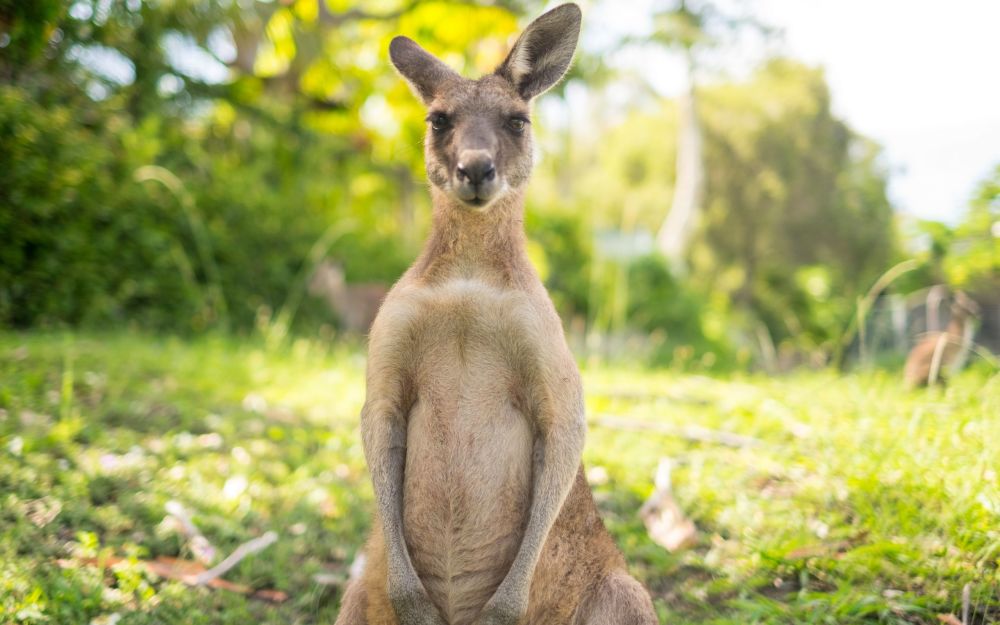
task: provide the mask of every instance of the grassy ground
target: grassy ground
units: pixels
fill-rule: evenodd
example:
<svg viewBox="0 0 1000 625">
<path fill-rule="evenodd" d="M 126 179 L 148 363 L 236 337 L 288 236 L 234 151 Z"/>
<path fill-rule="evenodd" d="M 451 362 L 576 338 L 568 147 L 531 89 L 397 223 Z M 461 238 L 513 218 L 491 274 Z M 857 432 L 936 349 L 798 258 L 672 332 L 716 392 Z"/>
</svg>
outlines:
<svg viewBox="0 0 1000 625">
<path fill-rule="evenodd" d="M 306 341 L 278 350 L 226 339 L 184 341 L 121 334 L 76 336 L 0 334 L 0 621 L 31 623 L 330 623 L 336 616 L 340 588 L 327 582 L 343 577 L 366 532 L 373 503 L 355 422 L 363 399 L 363 358 L 358 351 L 336 351 Z M 746 377 L 723 380 L 667 373 L 605 370 L 584 372 L 590 416 L 683 426 L 693 424 L 759 439 L 758 445 L 739 447 L 692 441 L 669 434 L 592 426 L 585 457 L 604 516 L 636 575 L 651 589 L 663 623 L 940 623 L 944 614 L 960 615 L 962 588 L 971 583 L 972 623 L 1000 622 L 1000 487 L 1000 377 L 982 371 L 963 374 L 945 391 L 903 392 L 892 374 L 809 373 L 780 378 Z M 278 605 L 221 590 L 190 587 L 145 573 L 134 561 L 163 555 L 191 557 L 187 543 L 163 517 L 168 500 L 182 501 L 206 536 L 223 552 L 271 529 L 281 534 L 277 543 L 240 564 L 225 578 L 251 587 L 283 590 L 290 598 Z M 672 458 L 674 494 L 700 531 L 696 546 L 670 554 L 651 541 L 635 513 L 652 488 L 652 476 L 661 457 Z M 130 559 L 110 567 L 85 566 L 86 558 L 115 555 Z"/>
</svg>

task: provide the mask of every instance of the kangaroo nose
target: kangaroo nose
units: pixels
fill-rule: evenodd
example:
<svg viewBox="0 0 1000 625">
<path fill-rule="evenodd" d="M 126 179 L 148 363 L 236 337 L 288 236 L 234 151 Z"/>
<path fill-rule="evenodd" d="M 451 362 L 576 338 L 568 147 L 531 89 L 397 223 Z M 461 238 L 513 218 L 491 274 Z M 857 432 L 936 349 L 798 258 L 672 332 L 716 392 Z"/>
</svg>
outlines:
<svg viewBox="0 0 1000 625">
<path fill-rule="evenodd" d="M 467 180 L 471 185 L 477 185 L 483 182 L 492 180 L 496 174 L 496 170 L 491 157 L 484 151 L 478 151 L 478 154 L 464 154 L 458 165 L 457 170 L 459 178 Z"/>
</svg>

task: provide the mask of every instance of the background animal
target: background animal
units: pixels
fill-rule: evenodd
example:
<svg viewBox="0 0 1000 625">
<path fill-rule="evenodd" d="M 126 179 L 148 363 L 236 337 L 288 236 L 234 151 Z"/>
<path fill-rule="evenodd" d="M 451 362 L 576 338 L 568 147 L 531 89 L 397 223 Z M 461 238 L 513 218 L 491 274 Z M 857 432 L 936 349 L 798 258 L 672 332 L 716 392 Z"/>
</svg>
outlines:
<svg viewBox="0 0 1000 625">
<path fill-rule="evenodd" d="M 912 388 L 943 382 L 945 370 L 950 370 L 960 365 L 962 357 L 971 343 L 975 320 L 980 314 L 980 307 L 963 292 L 957 291 L 950 309 L 949 322 L 944 331 L 929 332 L 914 346 L 908 355 L 904 369 L 904 380 L 907 387 Z"/>
<path fill-rule="evenodd" d="M 309 283 L 309 293 L 317 297 L 322 297 L 336 314 L 343 329 L 349 332 L 363 334 L 368 332 L 388 291 L 388 287 L 381 283 L 370 283 L 350 284 L 346 282 L 343 267 L 338 263 L 323 260 L 315 269 Z"/>
</svg>

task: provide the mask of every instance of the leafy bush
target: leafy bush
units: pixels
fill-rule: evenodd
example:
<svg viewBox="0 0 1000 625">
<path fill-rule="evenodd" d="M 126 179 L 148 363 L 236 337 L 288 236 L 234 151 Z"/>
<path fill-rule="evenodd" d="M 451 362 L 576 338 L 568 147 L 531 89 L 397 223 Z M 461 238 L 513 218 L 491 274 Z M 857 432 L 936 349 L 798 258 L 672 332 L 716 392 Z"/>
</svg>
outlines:
<svg viewBox="0 0 1000 625">
<path fill-rule="evenodd" d="M 103 125 L 87 126 L 79 111 L 66 106 L 39 108 L 22 88 L 0 88 L 0 150 L 9 157 L 0 175 L 0 225 L 5 239 L 0 251 L 0 323 L 18 328 L 39 324 L 102 325 L 132 322 L 147 327 L 184 331 L 201 329 L 228 320 L 234 330 L 250 328 L 260 307 L 280 308 L 296 280 L 306 280 L 304 264 L 311 248 L 331 223 L 365 214 L 355 209 L 349 214 L 344 186 L 327 182 L 351 176 L 351 169 L 337 164 L 335 142 L 311 141 L 257 127 L 240 140 L 230 127 L 208 124 L 208 130 L 223 136 L 200 144 L 198 137 L 166 124 L 147 123 L 135 130 L 126 127 L 106 111 Z M 385 243 L 394 233 L 381 232 L 361 221 L 346 235 L 333 241 L 329 253 L 343 258 L 356 277 L 391 281 L 404 269 L 409 250 Z M 167 165 L 160 178 L 175 170 L 186 183 L 171 189 L 152 179 L 137 183 L 136 172 L 155 161 Z M 371 214 L 385 208 L 385 196 L 370 205 Z M 328 314 L 313 305 L 313 318 Z M 316 164 L 328 166 L 328 172 L 315 171 Z"/>
<path fill-rule="evenodd" d="M 196 298 L 196 286 L 179 268 L 180 251 L 177 241 L 177 219 L 155 202 L 143 199 L 141 190 L 129 177 L 130 161 L 122 142 L 124 134 L 116 134 L 104 126 L 88 126 L 80 121 L 87 113 L 70 106 L 38 107 L 24 90 L 13 87 L 0 87 L 0 153 L 5 154 L 5 164 L 0 170 L 0 228 L 4 233 L 4 244 L 0 248 L 0 323 L 16 326 L 61 322 L 76 324 L 96 321 L 119 322 L 126 319 L 154 325 L 174 325 L 177 316 L 190 318 Z"/>
<path fill-rule="evenodd" d="M 545 270 L 541 276 L 558 310 L 567 318 L 577 315 L 587 315 L 590 309 L 590 284 L 588 272 L 592 257 L 588 233 L 583 222 L 572 214 L 528 209 L 525 220 L 525 228 L 530 241 L 528 250 L 542 256 Z"/>
<path fill-rule="evenodd" d="M 628 317 L 632 326 L 661 340 L 653 354 L 653 364 L 683 364 L 676 361 L 698 357 L 704 367 L 729 366 L 733 355 L 727 337 L 717 328 L 712 327 L 713 314 L 724 314 L 717 303 L 710 302 L 672 274 L 660 255 L 647 255 L 633 261 L 629 268 L 629 300 Z"/>
</svg>

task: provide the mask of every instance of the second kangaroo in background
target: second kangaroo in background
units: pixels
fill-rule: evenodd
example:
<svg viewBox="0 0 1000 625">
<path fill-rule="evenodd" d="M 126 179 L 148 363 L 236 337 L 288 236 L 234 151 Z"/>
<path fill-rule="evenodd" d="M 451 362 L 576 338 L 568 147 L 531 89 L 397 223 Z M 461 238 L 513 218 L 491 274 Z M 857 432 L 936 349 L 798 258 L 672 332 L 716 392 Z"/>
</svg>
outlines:
<svg viewBox="0 0 1000 625">
<path fill-rule="evenodd" d="M 950 320 L 944 331 L 929 332 L 913 348 L 908 355 L 904 369 L 904 381 L 907 388 L 914 388 L 943 383 L 945 372 L 954 366 L 972 339 L 974 319 L 980 315 L 979 305 L 963 292 L 957 291 L 950 309 Z"/>
<path fill-rule="evenodd" d="M 378 283 L 347 284 L 343 267 L 338 263 L 323 261 L 317 265 L 308 285 L 309 294 L 323 298 L 331 309 L 337 316 L 343 330 L 357 334 L 367 334 L 388 291 L 387 285 Z"/>
<path fill-rule="evenodd" d="M 586 427 L 581 380 L 557 314 L 526 253 L 523 226 L 524 192 L 533 165 L 529 102 L 561 79 L 571 63 L 582 19 L 578 6 L 566 3 L 541 16 L 526 29 L 498 70 L 477 80 L 464 79 L 409 39 L 397 36 L 390 45 L 391 61 L 429 109 L 425 155 L 433 202 L 433 229 L 420 256 L 388 294 L 370 333 L 366 402 L 361 415 L 361 432 L 377 505 L 377 517 L 366 551 L 366 570 L 345 591 L 338 625 L 654 625 L 657 621 L 648 593 L 627 571 L 625 561 L 602 522 L 580 465 Z"/>
</svg>

